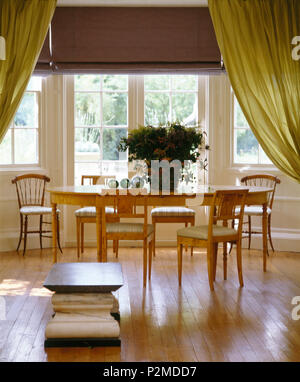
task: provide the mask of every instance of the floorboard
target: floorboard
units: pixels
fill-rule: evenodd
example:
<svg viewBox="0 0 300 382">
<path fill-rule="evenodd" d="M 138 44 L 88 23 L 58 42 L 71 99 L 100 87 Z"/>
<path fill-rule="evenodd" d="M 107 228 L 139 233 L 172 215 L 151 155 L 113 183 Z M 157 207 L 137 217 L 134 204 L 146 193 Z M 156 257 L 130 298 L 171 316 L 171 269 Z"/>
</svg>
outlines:
<svg viewBox="0 0 300 382">
<path fill-rule="evenodd" d="M 4 297 L 6 305 L 6 320 L 0 320 L 0 361 L 71 362 L 167 361 L 174 362 L 180 361 L 203 362 L 218 361 L 223 362 L 232 361 L 265 362 L 300 361 L 300 320 L 296 321 L 292 320 L 291 313 L 293 307 L 291 301 L 294 296 L 300 296 L 300 253 L 271 252 L 268 258 L 268 270 L 265 274 L 262 270 L 262 251 L 243 250 L 244 288 L 239 288 L 234 249 L 228 260 L 228 279 L 223 281 L 222 256 L 219 252 L 215 292 L 210 292 L 207 276 L 206 251 L 194 249 L 194 256 L 190 257 L 190 252 L 184 252 L 182 287 L 178 288 L 177 275 L 177 256 L 175 248 L 158 248 L 152 266 L 152 279 L 146 288 L 142 288 L 142 248 L 120 248 L 118 260 L 109 249 L 108 261 L 121 263 L 124 276 L 124 284 L 118 293 L 121 317 L 121 347 L 91 348 L 44 348 L 44 334 L 47 323 L 53 313 L 50 300 L 52 294 L 43 287 L 43 283 L 52 265 L 52 254 L 50 249 L 27 251 L 25 257 L 15 252 L 0 252 L 0 297 Z M 76 248 L 64 248 L 63 255 L 59 254 L 58 262 L 77 262 Z M 94 248 L 87 248 L 80 261 L 92 262 L 96 260 L 96 252 Z"/>
</svg>

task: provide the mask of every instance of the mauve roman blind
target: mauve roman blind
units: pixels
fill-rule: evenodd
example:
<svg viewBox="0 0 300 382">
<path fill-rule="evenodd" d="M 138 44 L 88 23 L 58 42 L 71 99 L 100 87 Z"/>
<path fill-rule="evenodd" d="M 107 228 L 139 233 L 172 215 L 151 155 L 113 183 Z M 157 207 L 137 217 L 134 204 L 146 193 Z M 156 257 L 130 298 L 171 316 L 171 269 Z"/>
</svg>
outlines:
<svg viewBox="0 0 300 382">
<path fill-rule="evenodd" d="M 42 48 L 37 62 L 35 67 L 34 74 L 39 75 L 47 75 L 52 70 L 51 67 L 52 56 L 51 55 L 50 48 L 49 31 L 48 31 Z"/>
<path fill-rule="evenodd" d="M 221 57 L 208 8 L 202 7 L 171 8 L 128 7 L 57 7 L 51 25 L 52 49 L 52 56 L 51 71 L 55 73 L 66 73 L 121 72 L 121 73 L 175 71 L 184 72 L 205 72 L 221 70 Z"/>
</svg>

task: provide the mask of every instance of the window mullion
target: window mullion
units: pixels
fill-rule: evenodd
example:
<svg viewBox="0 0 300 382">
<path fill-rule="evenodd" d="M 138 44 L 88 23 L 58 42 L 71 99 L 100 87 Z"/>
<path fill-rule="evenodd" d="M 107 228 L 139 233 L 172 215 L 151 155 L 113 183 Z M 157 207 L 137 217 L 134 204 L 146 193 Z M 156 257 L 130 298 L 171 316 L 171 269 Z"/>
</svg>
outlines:
<svg viewBox="0 0 300 382">
<path fill-rule="evenodd" d="M 100 138 L 99 136 L 100 142 L 99 140 L 100 148 L 100 156 L 99 161 L 100 159 L 99 167 L 101 176 L 103 173 L 103 123 L 104 125 L 103 116 L 103 77 L 101 74 L 100 87 L 100 91 L 99 95 L 100 99 Z"/>
</svg>

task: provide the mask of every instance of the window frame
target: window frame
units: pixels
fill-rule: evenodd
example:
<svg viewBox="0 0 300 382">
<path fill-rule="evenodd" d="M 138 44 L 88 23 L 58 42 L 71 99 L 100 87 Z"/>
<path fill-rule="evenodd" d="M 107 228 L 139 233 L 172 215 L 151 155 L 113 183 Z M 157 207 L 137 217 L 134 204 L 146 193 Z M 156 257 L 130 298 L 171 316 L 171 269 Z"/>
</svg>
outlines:
<svg viewBox="0 0 300 382">
<path fill-rule="evenodd" d="M 16 113 L 6 133 L 10 130 L 11 132 L 11 155 L 12 163 L 2 164 L 0 162 L 0 173 L 8 173 L 16 171 L 26 171 L 31 170 L 33 171 L 38 170 L 42 170 L 43 155 L 42 151 L 43 133 L 43 122 L 45 102 L 44 98 L 45 96 L 45 82 L 43 77 L 41 77 L 41 90 L 29 90 L 24 92 L 23 98 L 26 93 L 36 93 L 37 111 L 37 128 L 31 127 L 15 127 L 14 121 Z M 32 129 L 36 130 L 37 138 L 36 142 L 37 158 L 37 162 L 29 163 L 15 163 L 15 150 L 14 131 L 20 129 Z M 22 99 L 21 101 L 18 107 L 21 105 Z"/>
<path fill-rule="evenodd" d="M 167 94 L 169 97 L 169 110 L 168 121 L 173 120 L 172 116 L 173 112 L 173 104 L 172 99 L 173 95 L 180 94 L 196 94 L 197 112 L 195 125 L 188 125 L 189 127 L 198 126 L 199 122 L 199 96 L 200 90 L 199 88 L 200 84 L 199 79 L 199 75 L 195 74 L 186 74 L 188 75 L 196 77 L 196 90 L 177 90 L 173 88 L 172 83 L 171 76 L 176 76 L 176 74 L 169 73 L 165 74 L 156 74 L 163 76 L 170 75 L 169 82 L 169 89 L 165 90 L 166 89 L 160 90 L 146 90 L 144 84 L 145 84 L 144 79 L 146 75 L 142 75 L 143 89 L 143 115 L 142 119 L 144 126 L 146 123 L 146 107 L 145 105 L 146 97 L 145 97 L 147 93 L 160 94 Z M 157 125 L 153 124 L 153 126 L 159 126 Z"/>
<path fill-rule="evenodd" d="M 144 81 L 144 74 L 130 74 L 128 77 L 128 102 L 127 106 L 128 120 L 128 133 L 137 126 L 145 124 L 144 115 L 145 108 L 144 107 L 145 102 Z M 76 163 L 85 163 L 75 161 L 75 79 L 75 75 L 64 76 L 65 78 L 68 94 L 68 105 L 72 105 L 71 111 L 68 115 L 68 124 L 72 126 L 71 130 L 68 134 L 68 149 L 69 167 L 68 177 L 70 184 L 79 184 L 75 183 Z M 209 76 L 205 75 L 195 74 L 197 78 L 197 89 L 192 91 L 179 91 L 179 93 L 187 92 L 188 93 L 196 93 L 197 99 L 197 117 L 196 126 L 201 126 L 203 130 L 207 133 L 207 145 L 209 136 L 208 127 L 208 112 L 206 103 L 208 88 L 208 82 Z M 132 162 L 128 162 L 128 155 L 126 160 L 119 160 L 128 165 L 128 171 L 133 171 Z M 102 159 L 102 163 L 105 164 L 106 160 Z M 158 73 L 158 75 L 163 75 L 163 73 Z M 167 73 L 171 75 L 177 73 Z M 123 127 L 121 125 L 115 128 Z M 101 163 L 99 160 L 99 167 Z"/>
<path fill-rule="evenodd" d="M 245 162 L 241 163 L 235 162 L 235 151 L 236 147 L 235 142 L 235 130 L 242 130 L 245 128 L 235 128 L 235 116 L 234 112 L 235 102 L 236 97 L 232 88 L 231 87 L 230 94 L 230 150 L 230 163 L 232 168 L 245 168 L 245 167 L 253 169 L 257 169 L 261 171 L 263 170 L 270 171 L 274 171 L 276 168 L 273 163 L 251 163 Z M 263 150 L 261 146 L 258 141 L 258 161 L 262 154 L 262 150 Z M 247 128 L 251 130 L 250 127 Z"/>
<path fill-rule="evenodd" d="M 75 75 L 73 75 L 73 112 L 74 146 L 74 160 L 73 165 L 74 181 L 74 185 L 76 180 L 76 163 L 96 163 L 99 167 L 99 173 L 102 173 L 102 168 L 105 167 L 105 164 L 113 163 L 128 164 L 128 153 L 125 154 L 127 159 L 111 160 L 103 159 L 103 138 L 105 129 L 126 129 L 128 134 L 130 127 L 130 75 L 122 75 L 127 77 L 127 90 L 104 90 L 103 85 L 102 78 L 101 81 L 100 90 L 75 90 Z M 86 129 L 88 128 L 99 129 L 100 135 L 100 147 L 99 160 L 98 162 L 84 161 L 77 161 L 76 158 L 75 143 L 76 129 Z M 127 125 L 118 125 L 110 126 L 104 124 L 103 115 L 103 93 L 123 93 L 127 94 Z M 76 100 L 75 102 L 76 93 L 98 94 L 100 98 L 99 106 L 100 108 L 100 121 L 99 125 L 87 126 L 80 125 L 76 125 Z M 98 74 L 103 78 L 104 74 Z"/>
</svg>

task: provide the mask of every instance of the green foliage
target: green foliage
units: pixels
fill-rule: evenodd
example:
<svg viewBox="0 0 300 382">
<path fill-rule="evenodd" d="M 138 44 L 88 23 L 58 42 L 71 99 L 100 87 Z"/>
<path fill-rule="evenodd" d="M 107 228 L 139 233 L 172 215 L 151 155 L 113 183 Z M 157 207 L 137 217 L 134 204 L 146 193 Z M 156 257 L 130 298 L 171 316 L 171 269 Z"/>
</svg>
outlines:
<svg viewBox="0 0 300 382">
<path fill-rule="evenodd" d="M 36 118 L 37 116 L 37 112 L 35 106 L 36 103 L 35 94 L 31 92 L 25 92 L 20 105 L 15 116 L 14 122 L 16 126 L 20 126 L 35 127 L 37 124 Z"/>
<path fill-rule="evenodd" d="M 254 135 L 250 129 L 244 129 L 246 130 L 242 130 L 238 131 L 237 138 L 237 154 L 240 155 L 244 153 L 257 153 L 258 149 L 258 143 Z"/>
<path fill-rule="evenodd" d="M 152 160 L 161 160 L 165 159 L 171 161 L 176 159 L 183 163 L 185 159 L 195 163 L 200 155 L 199 149 L 203 148 L 204 140 L 204 134 L 200 127 L 187 127 L 177 122 L 172 123 L 167 123 L 167 126 L 154 127 L 149 125 L 147 126 L 140 126 L 136 129 L 130 131 L 127 138 L 122 138 L 118 147 L 119 151 L 125 151 L 129 148 L 129 161 L 138 160 L 145 160 L 149 165 Z"/>
</svg>

